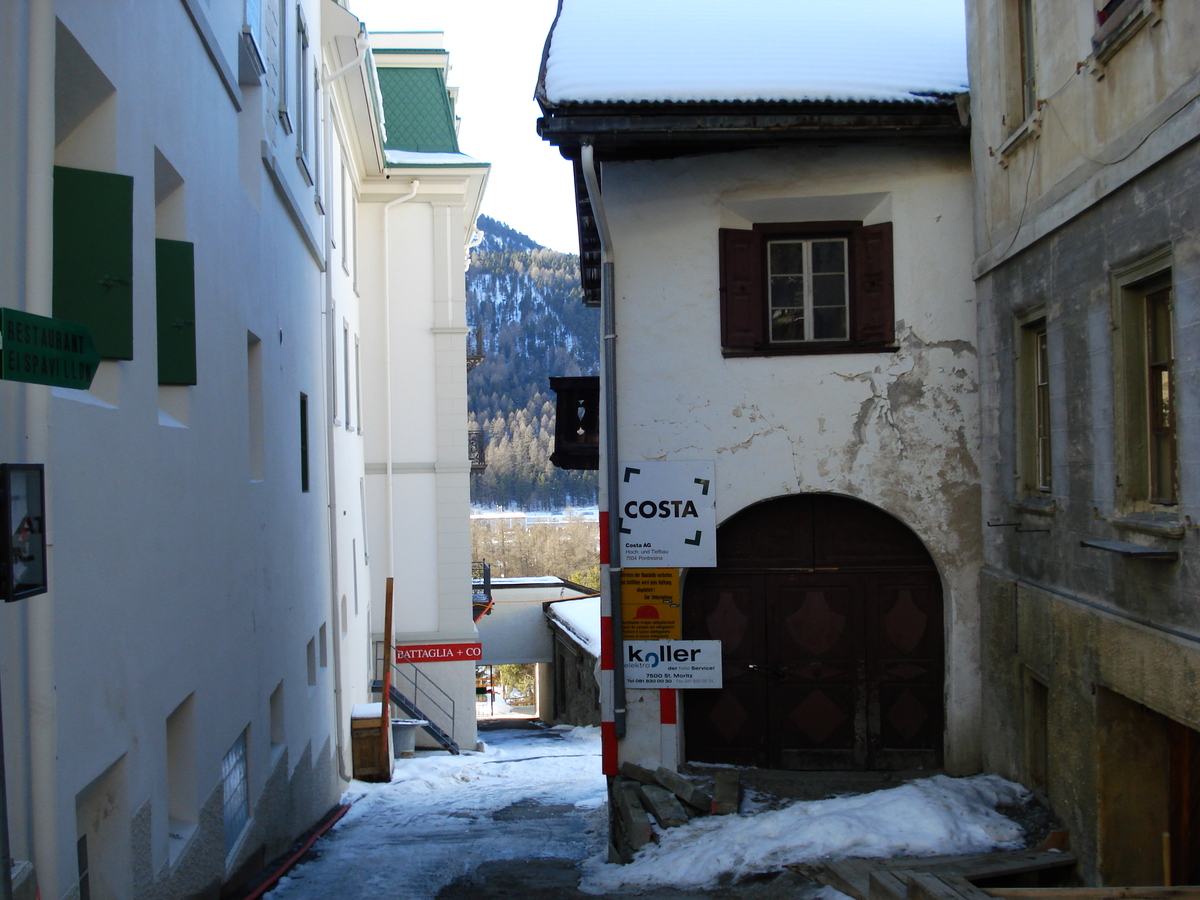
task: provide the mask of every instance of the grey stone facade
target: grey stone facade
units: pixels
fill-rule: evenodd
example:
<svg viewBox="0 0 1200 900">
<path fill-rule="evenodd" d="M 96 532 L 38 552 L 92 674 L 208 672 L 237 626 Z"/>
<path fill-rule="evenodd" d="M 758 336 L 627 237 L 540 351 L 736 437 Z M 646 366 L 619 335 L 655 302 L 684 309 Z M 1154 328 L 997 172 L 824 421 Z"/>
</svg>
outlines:
<svg viewBox="0 0 1200 900">
<path fill-rule="evenodd" d="M 1069 833 L 1087 884 L 1195 883 L 1197 828 L 1188 821 L 1199 801 L 1186 773 L 1200 740 L 1200 548 L 1196 524 L 1200 515 L 1200 341 L 1200 161 L 1192 112 L 1198 84 L 1173 70 L 1183 49 L 1172 42 L 1195 13 L 1176 4 L 1142 21 L 1130 16 L 1128 46 L 1104 62 L 1092 13 L 1032 5 L 1034 43 L 1025 66 L 1035 68 L 1047 97 L 1020 127 L 1006 122 L 1004 49 L 1018 4 L 971 0 L 972 107 L 977 194 L 976 219 L 985 566 L 981 576 L 984 766 L 1039 790 Z M 1169 394 L 1175 454 L 1154 477 L 1155 375 L 1151 361 L 1152 296 L 1167 298 L 1172 354 Z M 1072 74 L 1063 55 L 1089 60 Z M 1044 330 L 1043 365 L 1033 357 Z"/>
</svg>

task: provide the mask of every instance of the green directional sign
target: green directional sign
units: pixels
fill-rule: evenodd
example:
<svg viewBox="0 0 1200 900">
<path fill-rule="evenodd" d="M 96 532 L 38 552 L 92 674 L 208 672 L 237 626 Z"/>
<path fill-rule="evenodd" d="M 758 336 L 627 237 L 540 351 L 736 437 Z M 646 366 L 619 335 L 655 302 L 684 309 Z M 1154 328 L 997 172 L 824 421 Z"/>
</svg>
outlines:
<svg viewBox="0 0 1200 900">
<path fill-rule="evenodd" d="M 0 379 L 87 390 L 91 383 L 100 359 L 89 328 L 84 325 L 0 307 Z"/>
</svg>

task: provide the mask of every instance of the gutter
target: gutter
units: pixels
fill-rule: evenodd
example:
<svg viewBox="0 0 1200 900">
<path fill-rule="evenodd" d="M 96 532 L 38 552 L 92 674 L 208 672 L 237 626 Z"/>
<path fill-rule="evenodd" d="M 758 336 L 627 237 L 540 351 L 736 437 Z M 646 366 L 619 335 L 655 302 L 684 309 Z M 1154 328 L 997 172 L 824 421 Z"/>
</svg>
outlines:
<svg viewBox="0 0 1200 900">
<path fill-rule="evenodd" d="M 60 883 L 59 825 L 58 728 L 56 687 L 53 522 L 53 468 L 51 464 L 51 390 L 47 385 L 25 385 L 26 462 L 46 462 L 47 564 L 49 592 L 25 603 L 29 775 L 28 812 L 16 817 L 18 821 L 29 815 L 32 821 L 32 855 L 41 892 L 47 897 L 58 898 L 63 892 Z M 52 317 L 53 167 L 55 144 L 54 112 L 56 41 L 54 0 L 30 0 L 28 7 L 28 60 L 26 165 L 25 312 Z"/>
<path fill-rule="evenodd" d="M 592 210 L 599 229 L 602 262 L 601 283 L 602 353 L 601 366 L 601 383 L 604 408 L 604 445 L 605 465 L 603 507 L 607 509 L 607 542 L 609 557 L 606 573 L 602 571 L 601 581 L 608 584 L 608 609 L 611 625 L 613 672 L 613 713 L 616 738 L 623 738 L 626 733 L 626 705 L 623 660 L 623 626 L 620 608 L 622 560 L 620 547 L 619 492 L 619 473 L 617 419 L 616 344 L 614 281 L 614 266 L 611 236 L 602 199 L 592 143 L 585 141 L 581 148 L 582 169 Z M 606 762 L 616 764 L 615 758 Z M 603 557 L 601 567 L 606 567 Z"/>
</svg>

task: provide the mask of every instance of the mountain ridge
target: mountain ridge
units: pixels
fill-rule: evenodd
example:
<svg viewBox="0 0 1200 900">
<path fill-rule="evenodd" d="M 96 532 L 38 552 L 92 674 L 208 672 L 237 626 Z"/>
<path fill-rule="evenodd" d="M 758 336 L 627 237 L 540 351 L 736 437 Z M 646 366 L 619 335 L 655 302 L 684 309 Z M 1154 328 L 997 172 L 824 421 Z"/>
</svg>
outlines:
<svg viewBox="0 0 1200 900">
<path fill-rule="evenodd" d="M 467 317 L 484 360 L 467 376 L 470 427 L 483 429 L 488 435 L 488 469 L 472 475 L 472 503 L 478 506 L 533 509 L 560 509 L 571 506 L 591 506 L 597 502 L 597 473 L 561 470 L 549 463 L 554 431 L 554 394 L 549 387 L 549 377 L 597 374 L 599 362 L 599 311 L 583 306 L 577 256 L 546 248 L 527 236 L 490 217 L 480 216 L 476 224 L 483 237 L 470 253 L 467 275 Z"/>
</svg>

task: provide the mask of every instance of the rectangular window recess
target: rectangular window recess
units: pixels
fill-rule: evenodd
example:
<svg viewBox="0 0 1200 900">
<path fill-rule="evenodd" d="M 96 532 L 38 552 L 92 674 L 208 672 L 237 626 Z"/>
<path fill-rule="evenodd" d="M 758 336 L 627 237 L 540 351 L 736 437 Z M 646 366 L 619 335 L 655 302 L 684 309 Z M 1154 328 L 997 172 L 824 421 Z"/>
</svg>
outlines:
<svg viewBox="0 0 1200 900">
<path fill-rule="evenodd" d="M 298 167 L 307 186 L 312 186 L 314 182 L 307 162 L 304 154 L 302 150 L 298 149 L 295 154 Z"/>
<path fill-rule="evenodd" d="M 1157 25 L 1162 19 L 1162 0 L 1125 0 L 1112 10 L 1093 35 L 1092 72 L 1097 78 L 1103 78 L 1105 73 L 1104 66 L 1130 40 L 1147 25 Z"/>
<path fill-rule="evenodd" d="M 260 51 L 257 38 L 251 29 L 251 25 L 245 24 L 243 28 L 238 49 L 238 82 L 243 86 L 258 86 L 267 70 Z"/>
<path fill-rule="evenodd" d="M 1031 139 L 1037 138 L 1040 134 L 1042 126 L 1042 114 L 1040 108 L 1029 115 L 1009 136 L 995 151 L 998 163 L 1003 167 L 1007 167 L 1011 159 L 1022 145 Z"/>
<path fill-rule="evenodd" d="M 1178 551 L 1146 547 L 1122 541 L 1104 540 L 1084 540 L 1079 543 L 1081 547 L 1097 549 L 1127 557 L 1146 560 L 1175 562 L 1179 559 Z"/>
</svg>

